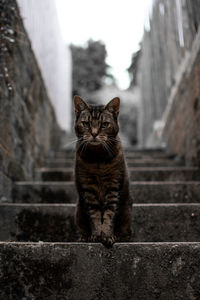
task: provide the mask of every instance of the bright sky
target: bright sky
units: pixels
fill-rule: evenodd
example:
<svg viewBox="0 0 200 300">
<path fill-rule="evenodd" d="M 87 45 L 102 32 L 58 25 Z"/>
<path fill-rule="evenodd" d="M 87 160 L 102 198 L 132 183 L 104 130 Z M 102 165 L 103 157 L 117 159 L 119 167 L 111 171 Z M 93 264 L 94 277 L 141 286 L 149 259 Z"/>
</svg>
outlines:
<svg viewBox="0 0 200 300">
<path fill-rule="evenodd" d="M 88 39 L 101 40 L 105 43 L 108 54 L 107 62 L 112 68 L 112 72 L 118 82 L 120 88 L 124 89 L 128 87 L 129 83 L 128 73 L 125 70 L 130 66 L 132 53 L 138 50 L 140 42 L 142 38 L 145 23 L 147 24 L 149 10 L 152 0 L 87 0 L 55 0 L 56 2 L 59 20 L 63 37 L 66 42 L 78 45 L 83 45 Z"/>
</svg>

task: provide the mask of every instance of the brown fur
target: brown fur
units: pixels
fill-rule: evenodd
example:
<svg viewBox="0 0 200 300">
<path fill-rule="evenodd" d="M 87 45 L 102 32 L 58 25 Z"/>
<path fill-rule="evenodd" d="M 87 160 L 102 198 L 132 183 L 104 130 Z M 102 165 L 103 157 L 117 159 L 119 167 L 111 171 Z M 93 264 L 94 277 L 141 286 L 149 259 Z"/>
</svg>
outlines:
<svg viewBox="0 0 200 300">
<path fill-rule="evenodd" d="M 117 119 L 119 111 L 119 98 L 115 98 L 109 102 L 106 106 L 96 106 L 87 104 L 78 96 L 74 97 L 76 120 L 75 129 L 78 139 L 76 149 L 75 179 L 79 197 L 75 216 L 77 228 L 80 235 L 80 240 L 85 241 L 99 241 L 110 247 L 116 241 L 127 241 L 131 234 L 131 226 L 132 202 L 129 193 L 129 185 L 127 169 L 120 140 L 118 136 L 119 129 Z"/>
</svg>

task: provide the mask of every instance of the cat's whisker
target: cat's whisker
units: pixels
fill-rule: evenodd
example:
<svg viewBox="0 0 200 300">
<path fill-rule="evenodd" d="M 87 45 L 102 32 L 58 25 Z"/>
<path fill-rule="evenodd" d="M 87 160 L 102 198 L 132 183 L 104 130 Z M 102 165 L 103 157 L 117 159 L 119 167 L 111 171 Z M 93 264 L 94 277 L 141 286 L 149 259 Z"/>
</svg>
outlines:
<svg viewBox="0 0 200 300">
<path fill-rule="evenodd" d="M 78 149 L 84 145 L 85 141 L 83 139 L 78 145 Z"/>
<path fill-rule="evenodd" d="M 107 148 L 103 142 L 102 146 L 103 144 L 103 148 L 108 152 L 109 155 L 109 152 Z"/>
<path fill-rule="evenodd" d="M 112 149 L 113 143 L 111 141 L 107 141 L 107 145 L 114 155 L 114 151 Z"/>
<path fill-rule="evenodd" d="M 64 145 L 64 147 L 68 147 L 70 145 L 75 143 L 81 139 L 76 139 Z"/>
<path fill-rule="evenodd" d="M 113 155 L 114 157 L 115 153 L 109 144 L 107 144 L 108 147 L 110 151 Z"/>
<path fill-rule="evenodd" d="M 83 153 L 87 142 L 85 140 L 82 145 L 82 148 L 80 154 L 82 154 L 82 151 Z"/>
<path fill-rule="evenodd" d="M 108 139 L 107 142 L 108 144 L 112 145 L 117 142 L 114 140 L 112 140 Z"/>
<path fill-rule="evenodd" d="M 103 143 L 103 144 L 103 145 L 106 151 L 107 151 L 110 156 L 113 156 L 114 154 L 110 147 L 108 146 L 109 145 L 104 142 Z"/>
<path fill-rule="evenodd" d="M 111 137 L 110 138 L 109 136 L 108 141 L 113 141 L 117 143 L 121 143 L 120 142 L 118 139 Z"/>
<path fill-rule="evenodd" d="M 78 150 L 79 150 L 81 146 L 81 150 L 80 155 L 85 152 L 86 149 L 88 144 L 87 140 L 83 138 L 83 140 L 79 146 Z"/>
<path fill-rule="evenodd" d="M 80 143 L 77 143 L 78 150 L 80 147 L 83 143 L 84 142 L 83 139 L 80 139 L 78 142 Z"/>
<path fill-rule="evenodd" d="M 86 140 L 84 147 L 84 151 L 86 151 L 88 144 L 88 142 Z"/>
</svg>

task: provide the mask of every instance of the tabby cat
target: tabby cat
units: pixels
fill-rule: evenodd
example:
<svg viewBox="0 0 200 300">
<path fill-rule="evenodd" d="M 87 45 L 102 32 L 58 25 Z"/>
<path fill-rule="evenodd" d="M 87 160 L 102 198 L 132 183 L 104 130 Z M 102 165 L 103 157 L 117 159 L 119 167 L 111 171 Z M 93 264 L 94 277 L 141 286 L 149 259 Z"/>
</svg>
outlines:
<svg viewBox="0 0 200 300">
<path fill-rule="evenodd" d="M 77 205 L 75 220 L 80 237 L 80 241 L 101 242 L 106 246 L 110 246 L 116 241 L 125 241 L 129 240 L 131 233 L 132 202 L 129 192 L 129 183 L 127 169 L 120 140 L 118 134 L 119 128 L 117 118 L 119 113 L 120 99 L 116 97 L 106 105 L 97 106 L 87 104 L 80 96 L 75 96 L 74 101 L 76 118 L 75 125 L 75 131 L 78 138 L 76 146 L 75 180 L 79 198 Z"/>
</svg>

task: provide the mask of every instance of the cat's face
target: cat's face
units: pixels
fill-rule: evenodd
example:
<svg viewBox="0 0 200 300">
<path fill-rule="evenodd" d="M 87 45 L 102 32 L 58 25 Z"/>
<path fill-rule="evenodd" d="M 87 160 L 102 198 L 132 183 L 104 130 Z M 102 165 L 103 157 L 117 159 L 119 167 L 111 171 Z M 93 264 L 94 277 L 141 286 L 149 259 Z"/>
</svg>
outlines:
<svg viewBox="0 0 200 300">
<path fill-rule="evenodd" d="M 120 102 L 119 98 L 115 98 L 108 103 L 107 105 L 103 106 L 104 105 L 99 106 L 89 105 L 81 98 L 79 96 L 75 96 L 74 101 L 76 117 L 75 130 L 76 134 L 80 141 L 87 144 L 87 146 L 96 146 L 102 145 L 106 147 L 110 147 L 114 142 L 119 130 L 118 122 L 117 121 L 117 117 L 119 112 L 119 108 Z"/>
</svg>

